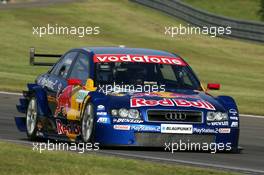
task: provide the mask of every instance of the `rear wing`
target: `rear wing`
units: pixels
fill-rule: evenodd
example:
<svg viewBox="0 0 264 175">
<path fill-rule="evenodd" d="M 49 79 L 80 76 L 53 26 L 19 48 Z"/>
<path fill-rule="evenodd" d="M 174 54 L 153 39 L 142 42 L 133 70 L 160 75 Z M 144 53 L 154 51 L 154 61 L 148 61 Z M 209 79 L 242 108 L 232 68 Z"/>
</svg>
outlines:
<svg viewBox="0 0 264 175">
<path fill-rule="evenodd" d="M 59 59 L 62 55 L 58 54 L 45 54 L 35 53 L 35 48 L 30 48 L 30 65 L 35 66 L 53 66 L 55 63 L 46 62 L 36 61 L 35 60 L 36 57 L 47 58 L 55 58 Z"/>
</svg>

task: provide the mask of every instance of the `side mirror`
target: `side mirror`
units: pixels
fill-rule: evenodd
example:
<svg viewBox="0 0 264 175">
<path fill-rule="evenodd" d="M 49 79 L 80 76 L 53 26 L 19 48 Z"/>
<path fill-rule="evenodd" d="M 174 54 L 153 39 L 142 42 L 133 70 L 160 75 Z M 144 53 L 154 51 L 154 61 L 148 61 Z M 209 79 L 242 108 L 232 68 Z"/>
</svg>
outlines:
<svg viewBox="0 0 264 175">
<path fill-rule="evenodd" d="M 67 84 L 70 85 L 82 85 L 82 81 L 79 79 L 78 79 L 71 78 L 67 80 Z"/>
<path fill-rule="evenodd" d="M 207 90 L 219 90 L 220 88 L 220 84 L 218 84 L 208 83 L 207 86 Z"/>
</svg>

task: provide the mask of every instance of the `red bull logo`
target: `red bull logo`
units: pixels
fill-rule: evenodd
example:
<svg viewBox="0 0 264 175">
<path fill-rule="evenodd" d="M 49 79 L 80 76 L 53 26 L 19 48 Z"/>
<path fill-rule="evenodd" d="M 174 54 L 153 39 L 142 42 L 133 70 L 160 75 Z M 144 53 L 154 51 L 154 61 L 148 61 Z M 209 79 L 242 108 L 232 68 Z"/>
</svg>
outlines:
<svg viewBox="0 0 264 175">
<path fill-rule="evenodd" d="M 203 100 L 199 100 L 193 101 L 182 99 L 171 99 L 153 100 L 147 100 L 143 98 L 132 98 L 130 101 L 130 103 L 131 107 L 135 107 L 152 106 L 172 106 L 185 107 L 189 107 L 202 108 L 210 110 L 215 110 L 215 108 L 212 104 L 208 102 Z"/>
<path fill-rule="evenodd" d="M 67 112 L 68 112 L 71 106 L 71 95 L 73 88 L 73 86 L 69 86 L 65 88 L 57 98 L 57 104 L 55 112 L 54 117 L 56 117 L 60 114 L 64 115 L 62 116 L 67 116 Z"/>
</svg>

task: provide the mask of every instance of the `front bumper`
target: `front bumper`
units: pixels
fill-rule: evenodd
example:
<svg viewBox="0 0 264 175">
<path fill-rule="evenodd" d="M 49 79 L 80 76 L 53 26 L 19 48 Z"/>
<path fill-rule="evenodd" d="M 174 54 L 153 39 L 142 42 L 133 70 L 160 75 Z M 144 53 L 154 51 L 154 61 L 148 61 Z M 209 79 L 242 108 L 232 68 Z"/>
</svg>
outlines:
<svg viewBox="0 0 264 175">
<path fill-rule="evenodd" d="M 203 135 L 185 134 L 181 134 L 161 133 L 135 133 L 135 141 L 136 139 L 135 145 L 137 146 L 156 147 L 165 147 L 165 145 L 178 144 L 178 145 L 185 144 L 189 144 L 193 143 L 202 145 L 203 144 L 209 144 L 214 142 L 215 138 L 215 136 L 213 135 Z"/>
<path fill-rule="evenodd" d="M 225 145 L 229 144 L 235 150 L 238 146 L 239 134 L 239 128 L 234 128 L 227 126 L 223 127 L 208 126 L 205 124 L 192 124 L 193 132 L 188 134 L 180 133 L 162 133 L 161 128 L 162 123 L 157 123 L 145 122 L 140 124 L 122 123 L 115 124 L 111 123 L 96 123 L 96 137 L 95 141 L 100 143 L 100 145 L 123 146 L 163 147 L 164 147 L 168 144 L 182 143 L 189 144 L 199 144 L 203 145 L 210 144 L 220 144 Z M 219 129 L 221 128 L 230 130 L 228 133 L 219 133 Z M 200 132 L 196 132 L 198 127 Z M 117 125 L 120 127 L 115 127 Z"/>
</svg>

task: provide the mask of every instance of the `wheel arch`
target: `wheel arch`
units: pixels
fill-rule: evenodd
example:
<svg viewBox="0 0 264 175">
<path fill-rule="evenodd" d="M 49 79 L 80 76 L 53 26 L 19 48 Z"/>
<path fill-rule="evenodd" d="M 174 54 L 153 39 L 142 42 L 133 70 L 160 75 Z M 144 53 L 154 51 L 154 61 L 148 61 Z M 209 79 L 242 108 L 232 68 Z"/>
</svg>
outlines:
<svg viewBox="0 0 264 175">
<path fill-rule="evenodd" d="M 233 98 L 229 96 L 219 96 L 215 98 L 218 100 L 216 101 L 219 101 L 224 107 L 228 112 L 230 109 L 234 109 L 237 110 L 238 113 L 238 108 L 236 103 L 234 99 L 235 98 Z"/>
<path fill-rule="evenodd" d="M 35 97 L 36 98 L 37 106 L 38 115 L 41 116 L 49 116 L 51 113 L 49 107 L 47 98 L 47 94 L 44 88 L 39 85 L 35 84 L 28 84 L 28 91 L 27 96 L 28 94 L 28 99 Z"/>
</svg>

